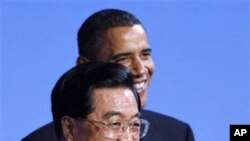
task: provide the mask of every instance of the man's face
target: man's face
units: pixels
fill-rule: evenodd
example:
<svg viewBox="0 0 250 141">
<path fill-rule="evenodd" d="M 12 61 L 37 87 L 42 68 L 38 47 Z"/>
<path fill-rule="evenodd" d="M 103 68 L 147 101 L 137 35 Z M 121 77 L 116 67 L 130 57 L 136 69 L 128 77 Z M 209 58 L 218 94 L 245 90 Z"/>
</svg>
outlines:
<svg viewBox="0 0 250 141">
<path fill-rule="evenodd" d="M 124 88 L 100 88 L 95 90 L 94 91 L 94 112 L 88 115 L 87 119 L 93 121 L 101 122 L 107 124 L 112 123 L 116 123 L 133 122 L 139 120 L 139 113 L 137 103 L 134 95 L 130 89 Z M 139 141 L 139 137 L 134 137 L 131 132 L 129 128 L 124 129 L 117 135 L 117 139 L 111 139 L 108 137 L 112 132 L 106 132 L 108 129 L 108 127 L 100 123 L 92 122 L 81 121 L 77 121 L 75 133 L 72 141 L 112 141 L 116 140 L 123 141 Z"/>
<path fill-rule="evenodd" d="M 106 33 L 106 37 L 109 41 L 100 51 L 97 60 L 100 61 L 108 61 L 117 63 L 121 64 L 130 69 L 130 70 L 135 78 L 134 83 L 135 81 L 135 87 L 140 95 L 141 99 L 142 106 L 145 106 L 147 99 L 147 91 L 155 68 L 154 63 L 152 59 L 150 45 L 149 45 L 145 31 L 142 26 L 138 24 L 131 27 L 118 27 L 109 29 Z"/>
</svg>

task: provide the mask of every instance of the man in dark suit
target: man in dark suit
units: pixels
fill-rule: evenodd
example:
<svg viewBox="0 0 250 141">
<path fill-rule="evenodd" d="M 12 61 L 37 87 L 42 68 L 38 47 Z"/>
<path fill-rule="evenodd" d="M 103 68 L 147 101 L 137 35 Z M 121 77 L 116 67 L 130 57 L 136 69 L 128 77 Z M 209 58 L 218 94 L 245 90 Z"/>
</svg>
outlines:
<svg viewBox="0 0 250 141">
<path fill-rule="evenodd" d="M 91 61 L 106 61 L 118 63 L 123 65 L 130 69 L 135 79 L 134 82 L 134 86 L 139 94 L 141 99 L 141 104 L 143 108 L 147 101 L 148 88 L 153 75 L 155 66 L 151 54 L 151 50 L 143 24 L 132 14 L 122 10 L 112 9 L 107 9 L 95 13 L 88 18 L 81 26 L 78 33 L 78 42 L 79 56 L 77 59 L 77 65 Z M 145 141 L 193 141 L 194 139 L 192 131 L 189 125 L 174 118 L 151 111 L 147 110 L 142 110 L 143 115 L 150 123 L 150 128 L 148 134 L 142 139 Z M 56 139 L 54 135 L 53 123 L 50 123 L 27 136 L 23 141 L 53 141 Z"/>
</svg>

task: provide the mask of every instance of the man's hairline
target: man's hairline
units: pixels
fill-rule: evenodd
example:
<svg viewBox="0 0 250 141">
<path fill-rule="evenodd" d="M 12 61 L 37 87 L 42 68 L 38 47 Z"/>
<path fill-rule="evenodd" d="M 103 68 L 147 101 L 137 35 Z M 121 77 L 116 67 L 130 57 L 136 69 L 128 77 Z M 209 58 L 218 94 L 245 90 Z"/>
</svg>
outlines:
<svg viewBox="0 0 250 141">
<path fill-rule="evenodd" d="M 102 40 L 102 44 L 104 45 L 102 45 L 97 48 L 97 52 L 93 53 L 96 55 L 92 56 L 86 56 L 79 53 L 78 56 L 81 57 L 86 57 L 86 58 L 90 60 L 88 61 L 92 61 L 93 57 L 95 61 L 96 60 L 100 54 L 101 50 L 107 47 L 109 47 L 108 44 L 109 42 L 110 44 L 110 41 L 108 37 L 107 36 L 107 32 L 111 30 L 112 29 L 119 28 L 128 27 L 132 27 L 138 25 L 140 25 L 143 29 L 145 31 L 145 35 L 146 33 L 147 35 L 146 30 L 142 23 L 135 23 L 137 24 L 127 25 L 122 25 L 118 26 L 110 27 L 102 31 L 102 35 L 104 40 Z"/>
<path fill-rule="evenodd" d="M 97 90 L 104 89 L 111 89 L 109 90 L 118 89 L 125 89 L 129 90 L 134 98 L 138 112 L 134 115 L 131 117 L 134 118 L 136 116 L 140 117 L 141 115 L 140 110 L 138 106 L 138 105 L 140 106 L 137 100 L 136 95 L 132 89 L 126 86 L 122 85 L 120 85 L 111 87 L 106 86 L 96 87 L 90 91 L 92 94 L 91 93 L 92 97 L 91 95 L 93 102 L 93 106 L 92 104 L 93 111 L 87 115 L 87 117 L 92 113 L 94 113 L 95 112 L 97 103 L 96 102 L 96 95 L 95 91 Z M 117 111 L 108 111 L 108 113 L 111 112 L 111 113 L 114 112 L 117 114 L 115 115 L 120 115 L 118 114 L 119 112 Z"/>
</svg>

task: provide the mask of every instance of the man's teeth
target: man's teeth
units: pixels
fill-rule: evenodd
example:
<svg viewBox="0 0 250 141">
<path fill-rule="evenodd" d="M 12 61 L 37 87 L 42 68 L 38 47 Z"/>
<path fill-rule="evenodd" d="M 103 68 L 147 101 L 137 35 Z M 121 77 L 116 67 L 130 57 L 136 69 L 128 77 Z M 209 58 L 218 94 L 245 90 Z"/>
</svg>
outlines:
<svg viewBox="0 0 250 141">
<path fill-rule="evenodd" d="M 140 82 L 142 83 L 137 83 L 133 86 L 137 89 L 138 92 L 142 90 L 145 86 L 145 82 Z"/>
</svg>

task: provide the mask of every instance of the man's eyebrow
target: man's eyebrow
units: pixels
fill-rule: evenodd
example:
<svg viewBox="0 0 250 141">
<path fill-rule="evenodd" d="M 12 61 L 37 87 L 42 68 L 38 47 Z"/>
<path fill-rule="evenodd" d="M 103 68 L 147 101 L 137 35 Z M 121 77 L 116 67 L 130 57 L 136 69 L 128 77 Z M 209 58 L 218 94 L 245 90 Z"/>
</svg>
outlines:
<svg viewBox="0 0 250 141">
<path fill-rule="evenodd" d="M 113 56 L 110 60 L 117 60 L 115 59 L 119 58 L 123 56 L 127 56 L 131 54 L 132 53 L 127 52 L 123 52 L 125 53 L 120 53 Z M 152 49 L 148 47 L 148 48 L 143 49 L 142 52 L 152 52 Z"/>
<path fill-rule="evenodd" d="M 141 118 L 142 116 L 140 112 L 136 113 L 133 117 L 132 115 L 132 118 L 138 117 L 136 118 Z"/>
<path fill-rule="evenodd" d="M 108 119 L 113 116 L 120 116 L 120 117 L 124 115 L 120 112 L 114 111 L 110 111 L 106 113 L 101 117 L 104 119 Z M 139 112 L 137 113 L 130 118 L 132 119 L 138 117 L 136 118 L 141 118 L 141 113 Z"/>
<path fill-rule="evenodd" d="M 122 53 L 120 53 L 115 55 L 110 59 L 112 60 L 116 60 L 116 59 L 121 57 L 122 56 L 127 56 L 131 54 L 132 53 L 126 52 Z"/>
<path fill-rule="evenodd" d="M 109 111 L 103 115 L 102 118 L 104 119 L 108 119 L 113 116 L 122 116 L 122 113 L 121 112 L 113 111 Z"/>
<path fill-rule="evenodd" d="M 143 52 L 152 52 L 152 49 L 150 48 L 146 48 L 141 51 Z"/>
</svg>

